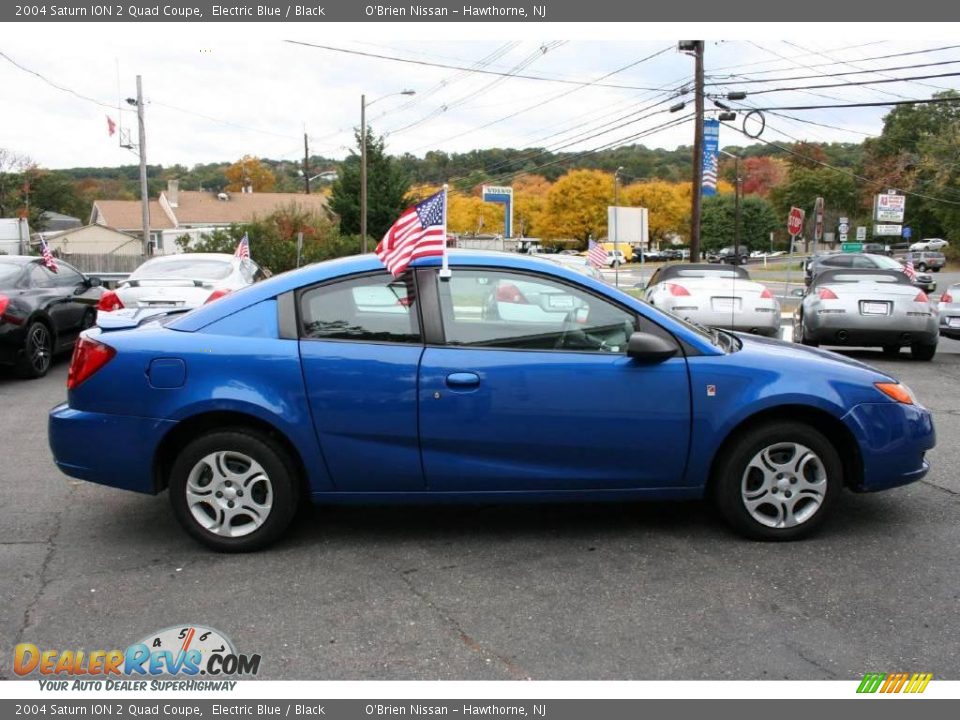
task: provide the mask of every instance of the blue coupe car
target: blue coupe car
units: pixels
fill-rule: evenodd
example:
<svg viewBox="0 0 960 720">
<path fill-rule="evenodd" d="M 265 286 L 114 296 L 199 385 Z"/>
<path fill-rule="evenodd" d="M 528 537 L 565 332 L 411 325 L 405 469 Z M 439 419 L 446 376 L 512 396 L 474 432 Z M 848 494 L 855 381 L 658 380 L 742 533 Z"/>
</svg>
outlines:
<svg viewBox="0 0 960 720">
<path fill-rule="evenodd" d="M 82 334 L 68 373 L 68 401 L 50 411 L 49 439 L 58 468 L 74 477 L 147 494 L 168 490 L 175 515 L 192 537 L 219 551 L 243 551 L 261 547 L 282 535 L 302 500 L 327 503 L 559 501 L 713 498 L 728 523 L 747 537 L 782 540 L 804 536 L 819 526 L 843 489 L 877 491 L 916 481 L 929 471 L 925 453 L 936 443 L 931 415 L 898 380 L 858 362 L 820 350 L 691 325 L 583 274 L 529 256 L 450 251 L 451 277 L 441 277 L 438 258 L 421 258 L 399 279 L 387 274 L 374 255 L 345 258 L 278 275 L 187 313 L 148 316 L 157 310 L 129 310 Z"/>
</svg>

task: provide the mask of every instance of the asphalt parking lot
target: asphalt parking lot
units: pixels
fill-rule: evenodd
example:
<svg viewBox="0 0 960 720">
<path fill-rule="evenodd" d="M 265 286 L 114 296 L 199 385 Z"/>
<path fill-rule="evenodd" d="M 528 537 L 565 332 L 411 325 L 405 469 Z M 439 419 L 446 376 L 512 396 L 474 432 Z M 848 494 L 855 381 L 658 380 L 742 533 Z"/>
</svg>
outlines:
<svg viewBox="0 0 960 720">
<path fill-rule="evenodd" d="M 58 649 L 120 649 L 155 630 L 188 622 L 213 626 L 232 638 L 240 652 L 262 654 L 261 677 L 272 679 L 855 679 L 865 672 L 924 671 L 946 679 L 960 679 L 956 641 L 960 626 L 960 343 L 943 339 L 937 357 L 930 363 L 884 359 L 878 350 L 848 353 L 904 379 L 935 413 L 939 444 L 930 456 L 934 469 L 923 482 L 877 495 L 845 495 L 832 521 L 815 539 L 791 544 L 755 544 L 732 535 L 704 503 L 579 506 L 369 507 L 307 508 L 289 537 L 268 551 L 244 556 L 215 555 L 192 542 L 174 522 L 165 496 L 153 498 L 74 481 L 55 470 L 46 442 L 46 411 L 65 397 L 66 360 L 61 360 L 46 379 L 27 382 L 0 372 L 0 449 L 0 677 L 12 678 L 12 647 L 23 640 Z"/>
</svg>

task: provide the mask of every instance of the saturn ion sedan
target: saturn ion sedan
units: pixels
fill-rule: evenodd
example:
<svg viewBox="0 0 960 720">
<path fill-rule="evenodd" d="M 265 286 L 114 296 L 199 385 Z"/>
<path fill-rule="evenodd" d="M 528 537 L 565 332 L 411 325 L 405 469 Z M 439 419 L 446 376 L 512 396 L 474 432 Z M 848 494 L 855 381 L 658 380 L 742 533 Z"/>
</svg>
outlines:
<svg viewBox="0 0 960 720">
<path fill-rule="evenodd" d="M 779 338 L 781 319 L 780 305 L 770 290 L 762 284 L 752 281 L 747 271 L 741 266 L 719 266 L 715 264 L 666 265 L 654 273 L 646 289 L 646 299 L 652 304 L 666 311 L 705 326 L 735 330 Z"/>
<path fill-rule="evenodd" d="M 451 277 L 440 276 L 440 258 L 421 258 L 399 279 L 386 274 L 375 255 L 341 258 L 273 277 L 181 315 L 145 308 L 108 328 L 86 330 L 68 368 L 68 399 L 49 413 L 49 441 L 57 466 L 71 476 L 145 494 L 167 491 L 176 518 L 193 538 L 220 551 L 251 551 L 281 536 L 301 503 L 541 502 L 712 499 L 733 528 L 751 538 L 786 540 L 805 536 L 821 525 L 843 490 L 878 491 L 916 481 L 930 469 L 925 455 L 936 441 L 930 412 L 894 377 L 854 361 L 799 345 L 694 326 L 581 273 L 521 255 L 450 251 Z M 509 303 L 537 305 L 538 313 L 504 312 Z"/>
<path fill-rule="evenodd" d="M 932 360 L 936 353 L 939 335 L 937 308 L 923 291 L 914 286 L 905 274 L 897 270 L 833 269 L 818 273 L 794 314 L 794 339 L 806 345 L 881 346 L 886 354 L 896 355 L 904 345 L 910 347 L 912 356 L 919 360 Z"/>
</svg>

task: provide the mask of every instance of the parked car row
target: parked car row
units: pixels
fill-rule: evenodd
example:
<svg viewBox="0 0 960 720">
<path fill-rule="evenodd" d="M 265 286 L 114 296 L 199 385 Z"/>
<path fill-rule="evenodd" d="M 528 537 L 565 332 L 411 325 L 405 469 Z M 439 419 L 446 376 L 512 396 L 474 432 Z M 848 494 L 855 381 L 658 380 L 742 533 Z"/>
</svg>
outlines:
<svg viewBox="0 0 960 720">
<path fill-rule="evenodd" d="M 865 253 L 835 253 L 814 256 L 804 263 L 804 279 L 806 287 L 810 287 L 819 273 L 834 269 L 871 269 L 905 271 L 905 264 L 913 254 L 909 254 L 902 262 L 884 255 Z M 925 272 L 929 269 L 933 269 L 936 263 L 936 271 L 943 267 L 945 261 L 941 253 L 919 253 L 918 255 L 940 255 L 939 260 L 918 257 L 917 260 L 923 260 L 922 267 L 914 264 L 916 275 L 912 282 L 917 287 L 929 293 L 935 291 L 937 285 L 933 278 Z"/>
</svg>

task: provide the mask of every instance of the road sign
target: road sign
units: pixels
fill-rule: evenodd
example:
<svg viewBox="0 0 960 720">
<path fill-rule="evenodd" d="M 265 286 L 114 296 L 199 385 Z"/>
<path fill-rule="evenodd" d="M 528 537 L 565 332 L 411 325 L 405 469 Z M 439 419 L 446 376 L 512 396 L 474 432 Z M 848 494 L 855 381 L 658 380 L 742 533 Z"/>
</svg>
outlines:
<svg viewBox="0 0 960 720">
<path fill-rule="evenodd" d="M 801 208 L 792 207 L 789 214 L 787 227 L 788 233 L 792 236 L 797 236 L 802 232 L 804 219 L 804 212 Z"/>
<path fill-rule="evenodd" d="M 909 226 L 905 226 L 902 230 L 902 237 L 906 239 L 910 239 L 912 235 L 912 231 L 910 227 Z"/>
<path fill-rule="evenodd" d="M 856 230 L 856 237 L 858 241 L 862 241 L 866 240 L 867 230 L 866 226 L 858 226 Z"/>
<path fill-rule="evenodd" d="M 898 224 L 878 224 L 874 226 L 874 236 L 900 236 L 902 232 L 902 226 Z"/>
<path fill-rule="evenodd" d="M 844 234 L 848 233 L 849 229 L 849 224 L 847 223 L 841 222 L 838 226 L 838 231 L 842 234 Z"/>
<path fill-rule="evenodd" d="M 863 250 L 863 243 L 850 242 L 846 242 L 841 245 L 842 252 L 859 252 Z"/>
<path fill-rule="evenodd" d="M 882 223 L 902 223 L 904 218 L 906 196 L 899 195 L 887 194 L 878 194 L 875 198 L 875 221 Z"/>
<path fill-rule="evenodd" d="M 848 236 L 846 232 L 841 232 L 839 235 L 839 241 L 842 243 L 846 243 L 848 239 Z"/>
<path fill-rule="evenodd" d="M 823 237 L 823 224 L 824 202 L 823 197 L 817 197 L 815 201 L 814 214 L 815 219 L 814 238 L 817 241 L 821 241 Z"/>
</svg>

